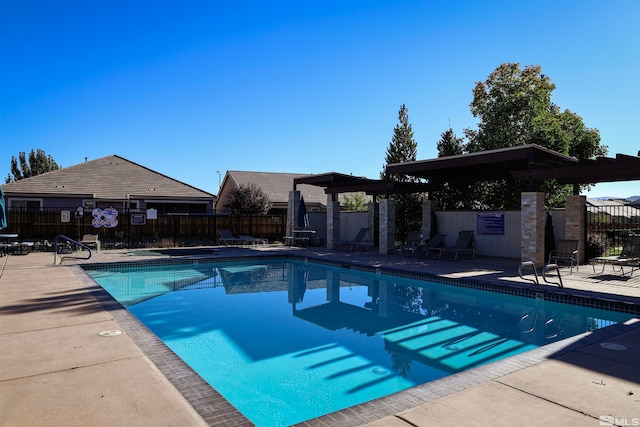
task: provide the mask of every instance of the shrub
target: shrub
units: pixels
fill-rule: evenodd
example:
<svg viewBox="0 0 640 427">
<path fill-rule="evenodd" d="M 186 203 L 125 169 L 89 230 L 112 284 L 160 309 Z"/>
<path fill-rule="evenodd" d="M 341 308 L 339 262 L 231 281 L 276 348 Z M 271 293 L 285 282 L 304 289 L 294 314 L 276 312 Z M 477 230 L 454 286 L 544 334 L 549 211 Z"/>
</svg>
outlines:
<svg viewBox="0 0 640 427">
<path fill-rule="evenodd" d="M 606 239 L 596 234 L 588 234 L 585 249 L 585 256 L 587 260 L 597 257 L 601 256 L 606 252 L 607 246 Z"/>
</svg>

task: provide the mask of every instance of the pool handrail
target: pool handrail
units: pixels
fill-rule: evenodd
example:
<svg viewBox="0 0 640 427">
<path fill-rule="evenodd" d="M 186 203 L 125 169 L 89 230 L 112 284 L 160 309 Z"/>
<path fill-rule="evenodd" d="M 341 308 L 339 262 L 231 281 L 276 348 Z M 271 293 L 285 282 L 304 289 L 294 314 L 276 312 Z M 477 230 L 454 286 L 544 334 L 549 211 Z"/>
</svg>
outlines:
<svg viewBox="0 0 640 427">
<path fill-rule="evenodd" d="M 84 259 L 82 260 L 90 259 L 92 255 L 91 249 L 87 246 L 81 243 L 66 236 L 62 235 L 57 235 L 54 240 L 54 266 L 57 262 L 58 246 L 58 241 L 61 240 L 74 244 L 88 251 L 88 256 L 84 257 L 76 256 L 65 256 L 60 258 L 60 264 L 62 264 L 64 260 L 69 258 L 72 259 Z"/>
</svg>

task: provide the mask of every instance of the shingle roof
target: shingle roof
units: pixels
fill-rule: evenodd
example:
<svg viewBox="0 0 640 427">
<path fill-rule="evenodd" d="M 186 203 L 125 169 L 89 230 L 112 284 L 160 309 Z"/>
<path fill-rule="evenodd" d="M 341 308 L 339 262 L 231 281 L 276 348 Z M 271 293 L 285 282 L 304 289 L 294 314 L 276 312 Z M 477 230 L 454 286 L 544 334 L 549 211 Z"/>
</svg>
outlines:
<svg viewBox="0 0 640 427">
<path fill-rule="evenodd" d="M 138 198 L 148 197 L 161 198 L 200 199 L 215 200 L 216 196 L 147 168 L 117 155 L 111 155 L 87 162 L 2 185 L 4 193 L 25 194 L 54 197 L 77 196 L 88 196 L 97 199 L 124 199 L 128 196 Z"/>
<path fill-rule="evenodd" d="M 267 195 L 271 203 L 288 203 L 289 191 L 293 191 L 293 179 L 299 177 L 306 176 L 309 174 L 293 173 L 255 172 L 239 171 L 227 171 L 228 177 L 238 186 L 249 183 L 253 183 L 259 186 Z M 311 203 L 326 204 L 327 197 L 323 188 L 310 185 L 304 184 L 298 186 L 297 190 L 301 192 L 301 196 L 304 197 L 306 203 Z"/>
</svg>

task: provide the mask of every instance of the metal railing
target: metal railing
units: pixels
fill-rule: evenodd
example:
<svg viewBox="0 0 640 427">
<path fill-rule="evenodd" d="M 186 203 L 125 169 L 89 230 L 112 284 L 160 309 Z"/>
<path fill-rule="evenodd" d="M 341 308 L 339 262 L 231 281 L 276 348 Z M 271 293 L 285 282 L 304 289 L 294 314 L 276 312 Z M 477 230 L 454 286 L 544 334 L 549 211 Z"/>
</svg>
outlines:
<svg viewBox="0 0 640 427">
<path fill-rule="evenodd" d="M 60 257 L 60 264 L 62 264 L 65 259 L 84 259 L 82 260 L 90 259 L 92 255 L 91 249 L 87 246 L 81 243 L 63 235 L 57 235 L 54 240 L 54 266 L 57 262 L 57 256 L 61 247 L 59 242 L 62 241 L 66 244 L 64 245 L 72 252 L 63 252 L 66 253 L 74 253 L 76 248 L 79 247 L 88 251 L 88 256 L 67 255 L 69 256 Z"/>
</svg>

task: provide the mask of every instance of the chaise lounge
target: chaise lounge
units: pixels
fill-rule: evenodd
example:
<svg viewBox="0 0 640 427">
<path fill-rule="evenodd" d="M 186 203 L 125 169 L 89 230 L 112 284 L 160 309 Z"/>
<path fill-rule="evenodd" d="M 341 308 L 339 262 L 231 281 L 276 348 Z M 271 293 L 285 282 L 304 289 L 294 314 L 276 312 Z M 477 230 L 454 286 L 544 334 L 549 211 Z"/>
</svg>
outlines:
<svg viewBox="0 0 640 427">
<path fill-rule="evenodd" d="M 446 251 L 444 247 L 444 240 L 447 235 L 439 233 L 434 236 L 422 246 L 420 247 L 421 255 L 428 257 L 432 253 L 438 253 L 438 257 L 441 258 Z"/>
<path fill-rule="evenodd" d="M 629 278 L 636 269 L 640 269 L 640 235 L 630 235 L 627 239 L 624 244 L 621 254 L 617 256 L 597 257 L 592 259 L 591 261 L 594 272 L 598 275 L 603 275 L 606 265 L 610 265 L 613 271 L 617 272 L 615 267 L 619 267 L 621 275 L 625 276 L 626 274 L 624 270 L 625 267 L 631 267 L 629 274 Z M 602 268 L 600 272 L 596 272 L 596 264 L 601 264 Z"/>
<path fill-rule="evenodd" d="M 457 240 L 453 246 L 444 248 L 444 252 L 453 255 L 454 260 L 457 260 L 459 255 L 464 254 L 471 255 L 472 259 L 475 254 L 475 248 L 474 231 L 466 230 L 460 232 Z"/>
<path fill-rule="evenodd" d="M 340 243 L 340 249 L 343 250 L 348 247 L 352 251 L 362 248 L 368 250 L 370 246 L 370 243 L 367 237 L 369 229 L 366 227 L 362 227 L 356 236 L 352 241 L 345 241 Z"/>
<path fill-rule="evenodd" d="M 221 229 L 217 231 L 219 236 L 218 241 L 218 245 L 227 245 L 225 246 L 234 245 L 240 245 L 244 243 L 243 239 L 233 236 L 230 230 L 226 229 Z"/>
</svg>

